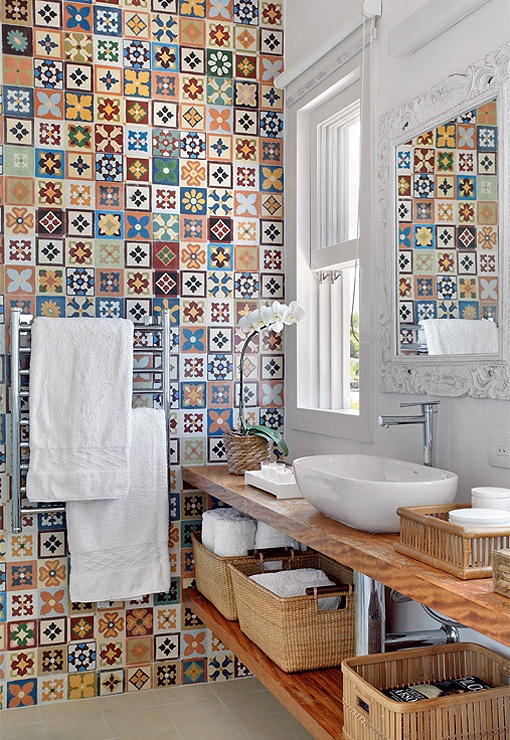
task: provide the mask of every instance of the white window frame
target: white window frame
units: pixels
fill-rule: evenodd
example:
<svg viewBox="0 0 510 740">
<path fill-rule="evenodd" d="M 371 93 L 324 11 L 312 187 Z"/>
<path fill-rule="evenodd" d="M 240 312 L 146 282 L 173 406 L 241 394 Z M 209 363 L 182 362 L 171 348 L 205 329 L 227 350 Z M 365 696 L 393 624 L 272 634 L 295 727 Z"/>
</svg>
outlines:
<svg viewBox="0 0 510 740">
<path fill-rule="evenodd" d="M 370 296 L 370 282 L 367 275 L 371 226 L 370 187 L 361 188 L 360 209 L 360 233 L 357 240 L 319 250 L 311 259 L 313 236 L 312 218 L 313 189 L 312 124 L 314 111 L 344 91 L 347 106 L 359 95 L 361 72 L 361 60 L 359 54 L 320 84 L 289 107 L 286 114 L 286 182 L 296 182 L 295 190 L 290 193 L 287 184 L 287 244 L 296 246 L 287 252 L 287 293 L 302 303 L 307 313 L 304 321 L 297 325 L 297 331 L 287 333 L 288 358 L 286 376 L 286 429 L 293 429 L 371 443 L 374 435 L 373 370 L 374 347 L 371 312 L 375 312 L 375 296 Z M 323 390 L 323 404 L 320 399 L 321 373 L 317 359 L 319 346 L 319 281 L 314 275 L 314 270 L 352 262 L 358 256 L 357 288 L 360 299 L 360 403 L 359 412 L 345 408 L 321 408 L 326 402 L 327 393 Z M 366 131 L 370 122 L 366 106 L 362 106 L 363 139 L 361 161 L 361 177 L 363 182 L 370 183 L 369 151 L 370 141 Z M 349 342 L 348 319 L 350 315 L 350 302 L 345 299 L 347 286 L 343 286 L 338 304 L 341 308 L 341 342 Z M 333 258 L 334 250 L 339 250 L 340 259 Z M 338 372 L 332 362 L 330 373 Z"/>
</svg>

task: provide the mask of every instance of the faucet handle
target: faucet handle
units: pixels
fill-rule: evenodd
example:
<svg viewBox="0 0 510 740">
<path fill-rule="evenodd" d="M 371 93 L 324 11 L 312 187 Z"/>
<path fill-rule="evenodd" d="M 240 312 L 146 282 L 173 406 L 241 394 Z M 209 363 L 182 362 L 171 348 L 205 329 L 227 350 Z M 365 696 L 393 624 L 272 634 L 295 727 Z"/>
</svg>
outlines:
<svg viewBox="0 0 510 740">
<path fill-rule="evenodd" d="M 419 406 L 423 408 L 428 407 L 426 406 L 432 407 L 436 407 L 440 404 L 440 400 L 432 400 L 434 401 L 415 402 L 417 403 L 411 402 L 412 403 L 406 402 L 401 402 L 399 407 L 414 407 Z M 434 408 L 432 409 L 435 411 L 437 410 Z"/>
</svg>

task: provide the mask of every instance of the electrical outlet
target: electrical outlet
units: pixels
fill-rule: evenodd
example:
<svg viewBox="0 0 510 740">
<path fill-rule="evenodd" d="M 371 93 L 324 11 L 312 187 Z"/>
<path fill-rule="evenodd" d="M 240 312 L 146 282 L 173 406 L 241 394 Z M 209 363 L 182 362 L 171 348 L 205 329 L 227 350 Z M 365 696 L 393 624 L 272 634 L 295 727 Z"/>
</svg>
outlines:
<svg viewBox="0 0 510 740">
<path fill-rule="evenodd" d="M 488 436 L 488 444 L 487 448 L 489 465 L 496 467 L 510 469 L 510 434 L 494 432 L 491 432 Z"/>
</svg>

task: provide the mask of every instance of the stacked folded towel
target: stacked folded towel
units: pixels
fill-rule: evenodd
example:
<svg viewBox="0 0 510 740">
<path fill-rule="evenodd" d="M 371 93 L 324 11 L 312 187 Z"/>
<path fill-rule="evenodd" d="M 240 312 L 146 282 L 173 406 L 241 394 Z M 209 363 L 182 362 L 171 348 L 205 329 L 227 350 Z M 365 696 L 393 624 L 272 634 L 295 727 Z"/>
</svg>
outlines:
<svg viewBox="0 0 510 740">
<path fill-rule="evenodd" d="M 332 586 L 336 585 L 322 570 L 310 568 L 305 568 L 285 571 L 271 572 L 267 572 L 250 576 L 253 581 L 266 588 L 273 593 L 283 598 L 287 598 L 306 595 L 306 588 L 312 587 L 316 587 L 328 585 Z M 335 596 L 330 596 L 318 599 L 318 608 L 321 611 L 338 609 L 339 597 Z"/>
<path fill-rule="evenodd" d="M 245 556 L 249 550 L 254 548 L 256 525 L 256 520 L 234 508 L 210 510 L 204 513 L 202 520 L 202 543 L 220 557 Z"/>
<path fill-rule="evenodd" d="M 258 520 L 257 525 L 255 539 L 255 548 L 259 549 L 281 547 L 290 547 L 298 550 L 300 546 L 299 542 L 291 537 L 280 532 L 276 529 Z"/>
</svg>

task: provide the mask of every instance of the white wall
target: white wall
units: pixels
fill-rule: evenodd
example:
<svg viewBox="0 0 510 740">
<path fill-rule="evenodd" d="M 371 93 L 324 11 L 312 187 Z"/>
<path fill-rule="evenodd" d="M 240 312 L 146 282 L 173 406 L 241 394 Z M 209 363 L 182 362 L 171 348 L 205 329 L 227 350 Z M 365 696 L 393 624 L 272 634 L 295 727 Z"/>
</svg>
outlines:
<svg viewBox="0 0 510 740">
<path fill-rule="evenodd" d="M 428 91 L 431 86 L 455 72 L 462 72 L 466 67 L 510 40 L 510 3 L 506 0 L 490 0 L 454 26 L 417 51 L 402 58 L 394 58 L 388 54 L 388 34 L 408 16 L 427 4 L 427 0 L 383 0 L 383 15 L 377 22 L 377 38 L 374 48 L 374 120 L 394 107 Z M 444 397 L 441 401 L 436 426 L 437 433 L 436 466 L 454 470 L 460 477 L 459 500 L 467 500 L 474 485 L 509 486 L 510 471 L 489 466 L 487 458 L 487 436 L 491 431 L 510 432 L 510 408 L 507 402 L 482 399 Z M 373 377 L 372 383 L 375 396 L 374 443 L 370 445 L 286 428 L 286 434 L 292 458 L 322 452 L 363 452 L 393 455 L 421 463 L 421 427 L 393 427 L 384 430 L 376 425 L 377 415 L 398 412 L 400 402 L 416 400 L 414 396 L 380 393 L 377 377 Z M 317 31 L 329 29 L 328 40 L 340 36 L 343 24 L 352 24 L 354 5 L 358 6 L 358 18 L 361 13 L 361 0 L 351 0 L 347 3 L 330 0 L 286 0 L 286 47 L 291 62 L 296 63 L 306 29 L 313 33 L 312 38 L 325 40 Z M 361 310 L 371 310 L 377 316 L 379 312 L 375 304 L 369 304 L 365 295 Z M 327 17 L 320 17 L 319 6 L 327 13 Z M 349 6 L 349 13 L 345 14 L 345 6 Z"/>
<path fill-rule="evenodd" d="M 402 58 L 391 57 L 388 51 L 388 36 L 405 18 L 428 4 L 429 0 L 383 0 L 383 13 L 377 24 L 377 38 L 374 49 L 374 121 L 396 106 L 427 92 L 432 85 L 443 80 L 450 74 L 464 71 L 467 67 L 510 40 L 510 3 L 506 0 L 491 0 L 420 49 Z M 455 471 L 460 476 L 459 500 L 468 500 L 471 487 L 478 485 L 510 486 L 510 471 L 489 466 L 487 458 L 487 437 L 490 431 L 510 432 L 510 406 L 506 401 L 464 398 L 442 398 L 437 419 L 436 465 Z M 285 432 L 292 458 L 324 452 L 361 452 L 390 455 L 418 462 L 422 462 L 421 441 L 422 429 L 418 426 L 379 428 L 375 422 L 378 415 L 398 412 L 400 402 L 417 400 L 414 396 L 380 393 L 378 379 L 375 375 L 371 380 L 375 403 L 373 444 L 364 443 L 286 428 Z M 341 37 L 342 24 L 350 25 L 355 15 L 354 5 L 360 16 L 362 0 L 351 0 L 347 3 L 333 0 L 286 0 L 286 72 L 291 73 L 297 66 L 305 48 L 309 49 L 311 40 L 326 47 L 335 38 Z M 417 605 L 402 605 L 398 615 L 393 615 L 394 628 L 403 629 L 424 626 L 423 614 Z M 378 306 L 366 295 L 362 300 L 362 310 L 379 313 Z M 462 639 L 470 639 L 470 635 L 463 630 Z M 478 641 L 486 641 L 480 635 Z M 376 136 L 374 146 L 377 151 Z"/>
<path fill-rule="evenodd" d="M 322 49 L 330 46 L 348 29 L 359 19 L 360 11 L 360 0 L 285 0 L 284 14 L 285 42 L 285 71 L 292 72 L 310 58 L 319 54 Z"/>
</svg>

